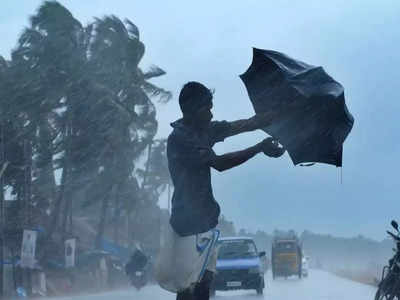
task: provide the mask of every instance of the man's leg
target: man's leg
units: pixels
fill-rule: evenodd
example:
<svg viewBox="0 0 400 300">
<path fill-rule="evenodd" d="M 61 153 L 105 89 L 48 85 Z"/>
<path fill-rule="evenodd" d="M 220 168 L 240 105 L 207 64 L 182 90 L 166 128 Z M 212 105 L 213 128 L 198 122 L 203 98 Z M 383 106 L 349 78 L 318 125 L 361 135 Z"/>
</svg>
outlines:
<svg viewBox="0 0 400 300">
<path fill-rule="evenodd" d="M 194 299 L 197 300 L 209 300 L 210 298 L 210 290 L 212 283 L 214 279 L 214 274 L 216 271 L 217 256 L 218 254 L 217 248 L 213 248 L 212 251 L 211 255 L 208 262 L 207 268 L 200 282 L 195 286 L 194 293 Z M 215 234 L 214 232 L 213 235 Z"/>
<path fill-rule="evenodd" d="M 177 295 L 176 300 L 194 300 L 193 293 L 191 289 L 187 289 L 187 290 L 177 293 Z"/>
<path fill-rule="evenodd" d="M 202 279 L 196 286 L 194 290 L 194 300 L 209 300 L 210 296 L 210 288 L 213 280 L 214 274 L 214 273 L 208 270 L 206 270 Z"/>
</svg>

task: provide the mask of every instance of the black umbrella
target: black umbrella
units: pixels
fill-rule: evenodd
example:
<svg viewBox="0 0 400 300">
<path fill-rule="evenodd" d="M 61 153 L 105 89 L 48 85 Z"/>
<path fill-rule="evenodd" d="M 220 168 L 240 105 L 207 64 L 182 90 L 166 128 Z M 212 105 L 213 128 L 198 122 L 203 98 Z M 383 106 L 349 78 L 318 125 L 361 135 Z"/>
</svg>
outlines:
<svg viewBox="0 0 400 300">
<path fill-rule="evenodd" d="M 346 106 L 343 87 L 326 73 L 322 67 L 316 67 L 291 58 L 279 52 L 253 48 L 253 62 L 246 72 L 240 76 L 246 86 L 250 99 L 257 114 L 266 112 L 281 111 L 278 117 L 274 119 L 273 124 L 262 129 L 278 140 L 287 150 L 294 164 L 320 162 L 338 166 L 342 166 L 342 157 L 343 143 L 352 128 L 354 121 Z"/>
</svg>

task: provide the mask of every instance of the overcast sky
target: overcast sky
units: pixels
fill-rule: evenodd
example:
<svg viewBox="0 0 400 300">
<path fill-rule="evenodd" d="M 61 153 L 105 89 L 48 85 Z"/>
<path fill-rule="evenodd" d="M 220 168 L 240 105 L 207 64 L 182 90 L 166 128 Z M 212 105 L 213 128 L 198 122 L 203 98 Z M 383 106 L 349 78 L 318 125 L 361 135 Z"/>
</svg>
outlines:
<svg viewBox="0 0 400 300">
<path fill-rule="evenodd" d="M 141 32 L 141 39 L 147 46 L 142 68 L 155 64 L 165 69 L 168 75 L 153 81 L 160 86 L 174 92 L 174 99 L 167 105 L 158 105 L 159 137 L 167 137 L 171 129 L 168 123 L 180 117 L 177 96 L 182 85 L 189 80 L 198 80 L 215 89 L 214 119 L 231 120 L 252 116 L 253 111 L 244 86 L 238 76 L 246 70 L 252 59 L 252 47 L 277 50 L 314 65 L 320 65 L 345 87 L 347 106 L 355 118 L 354 128 L 344 144 L 343 173 L 343 184 L 340 184 L 340 169 L 330 166 L 294 167 L 287 154 L 278 160 L 260 155 L 246 164 L 224 173 L 212 173 L 215 196 L 221 205 L 223 214 L 236 223 L 237 227 L 253 230 L 294 229 L 299 232 L 307 229 L 316 232 L 348 237 L 360 234 L 380 240 L 385 237 L 385 232 L 391 219 L 399 216 L 399 162 L 400 141 L 399 126 L 400 98 L 398 94 L 400 62 L 400 0 L 284 1 L 231 1 L 151 1 L 121 0 L 85 1 L 61 1 L 84 26 L 95 17 L 113 14 L 123 19 L 128 18 L 138 26 Z M 42 2 L 37 0 L 3 1 L 0 12 L 0 55 L 8 57 L 23 27 L 28 25 L 28 18 Z M 262 131 L 235 137 L 215 146 L 217 154 L 253 145 L 266 136 Z"/>
</svg>

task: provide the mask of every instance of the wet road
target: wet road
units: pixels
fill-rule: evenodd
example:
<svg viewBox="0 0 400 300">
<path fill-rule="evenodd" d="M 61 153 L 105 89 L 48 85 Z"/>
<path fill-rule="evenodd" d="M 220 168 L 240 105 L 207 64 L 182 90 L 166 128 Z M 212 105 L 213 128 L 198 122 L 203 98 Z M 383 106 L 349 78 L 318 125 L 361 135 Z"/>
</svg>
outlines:
<svg viewBox="0 0 400 300">
<path fill-rule="evenodd" d="M 255 291 L 241 291 L 217 292 L 215 300 L 233 299 L 238 300 L 259 299 L 284 300 L 362 300 L 373 299 L 376 290 L 374 287 L 357 283 L 337 277 L 329 273 L 314 270 L 310 270 L 310 274 L 308 278 L 300 280 L 296 278 L 272 280 L 268 274 L 266 277 L 266 288 L 263 296 L 258 296 Z M 132 289 L 123 290 L 93 295 L 72 297 L 54 298 L 58 300 L 127 300 L 171 300 L 175 299 L 175 295 L 165 291 L 156 286 L 149 286 L 139 291 Z"/>
</svg>

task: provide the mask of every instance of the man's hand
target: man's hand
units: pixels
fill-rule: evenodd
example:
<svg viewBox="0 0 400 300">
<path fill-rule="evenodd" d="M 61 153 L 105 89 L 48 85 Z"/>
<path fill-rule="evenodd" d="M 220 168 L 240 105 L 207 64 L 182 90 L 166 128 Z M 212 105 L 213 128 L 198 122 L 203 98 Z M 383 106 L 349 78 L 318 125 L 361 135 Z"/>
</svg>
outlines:
<svg viewBox="0 0 400 300">
<path fill-rule="evenodd" d="M 260 152 L 262 152 L 267 156 L 276 158 L 282 156 L 286 150 L 282 147 L 280 147 L 279 143 L 271 137 L 268 137 L 261 142 L 257 144 L 258 149 L 259 147 Z"/>
<path fill-rule="evenodd" d="M 285 149 L 279 146 L 279 143 L 271 137 L 265 139 L 261 142 L 249 148 L 239 151 L 223 154 L 225 155 L 215 155 L 210 162 L 210 166 L 217 170 L 221 172 L 232 168 L 240 165 L 244 163 L 248 160 L 256 155 L 261 152 L 271 157 L 280 157 L 285 151 Z"/>
</svg>

